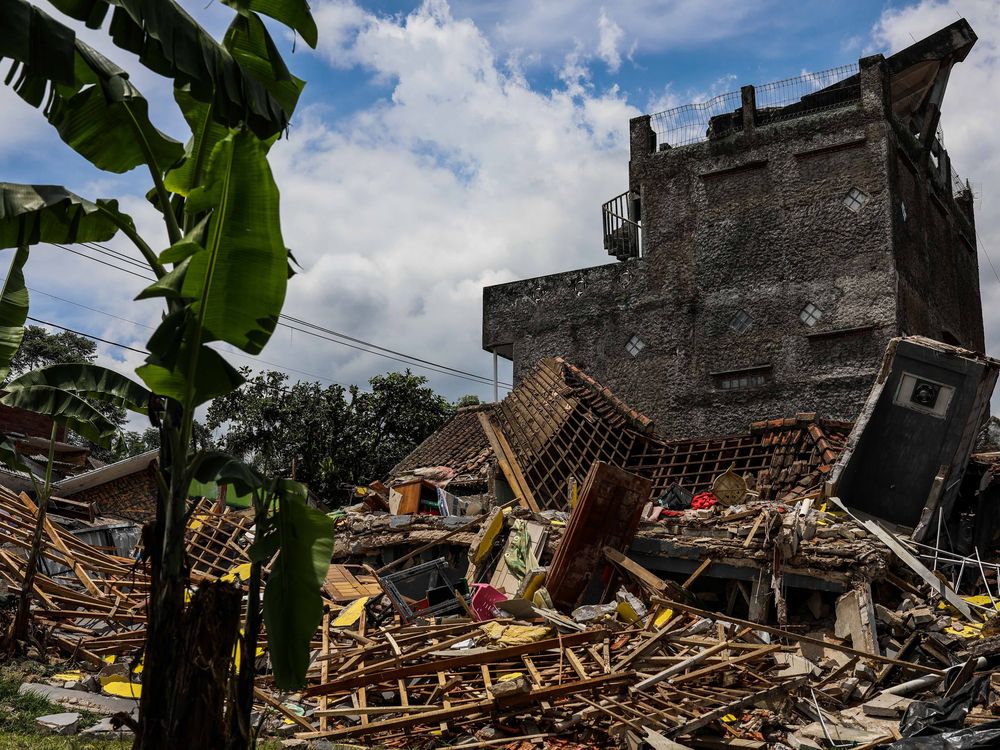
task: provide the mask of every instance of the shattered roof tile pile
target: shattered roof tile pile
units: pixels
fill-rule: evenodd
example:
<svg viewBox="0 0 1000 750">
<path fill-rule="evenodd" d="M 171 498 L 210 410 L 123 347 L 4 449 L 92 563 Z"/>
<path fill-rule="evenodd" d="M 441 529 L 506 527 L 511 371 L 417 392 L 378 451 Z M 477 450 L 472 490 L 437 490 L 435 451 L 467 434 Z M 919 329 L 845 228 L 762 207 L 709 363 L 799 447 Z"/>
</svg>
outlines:
<svg viewBox="0 0 1000 750">
<path fill-rule="evenodd" d="M 455 475 L 448 484 L 458 485 L 485 481 L 487 466 L 493 454 L 479 418 L 480 413 L 488 414 L 493 411 L 493 403 L 460 408 L 451 420 L 431 435 L 392 469 L 391 476 L 396 477 L 407 475 L 420 468 L 436 466 L 446 466 L 454 470 Z"/>
<path fill-rule="evenodd" d="M 581 482 L 594 461 L 603 461 L 652 479 L 654 499 L 675 483 L 692 492 L 708 490 L 717 476 L 730 468 L 745 477 L 761 499 L 791 501 L 820 486 L 836 461 L 851 429 L 851 423 L 821 419 L 814 413 L 800 413 L 796 417 L 756 422 L 744 434 L 668 441 L 656 436 L 653 421 L 628 405 L 580 369 L 559 358 L 542 360 L 500 403 L 463 410 L 398 464 L 390 476 L 397 480 L 423 467 L 446 466 L 456 473 L 449 486 L 485 481 L 487 464 L 497 456 L 517 466 L 523 478 L 511 483 L 518 495 L 523 485 L 529 489 L 539 509 L 565 507 L 570 479 Z M 497 446 L 492 446 L 486 428 L 492 429 Z"/>
</svg>

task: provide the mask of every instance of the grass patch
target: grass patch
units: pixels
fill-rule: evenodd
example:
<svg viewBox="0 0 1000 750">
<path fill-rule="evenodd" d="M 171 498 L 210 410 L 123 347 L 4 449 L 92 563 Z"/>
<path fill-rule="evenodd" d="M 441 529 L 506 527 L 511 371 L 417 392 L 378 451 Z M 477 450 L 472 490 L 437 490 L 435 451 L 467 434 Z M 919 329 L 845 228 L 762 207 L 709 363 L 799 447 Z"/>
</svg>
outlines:
<svg viewBox="0 0 1000 750">
<path fill-rule="evenodd" d="M 96 724 L 99 717 L 87 711 L 66 708 L 45 698 L 32 694 L 19 694 L 20 680 L 0 674 L 0 748 L 7 748 L 9 744 L 4 744 L 12 735 L 25 736 L 22 741 L 27 741 L 27 736 L 42 735 L 42 731 L 34 721 L 37 717 L 55 713 L 74 712 L 80 714 L 80 729 Z M 55 744 L 53 748 L 61 748 L 65 745 Z M 36 747 L 48 747 L 43 744 Z M 32 748 L 36 745 L 26 745 Z M 84 744 L 79 747 L 88 747 Z M 19 745 L 10 745 L 15 748 Z"/>
<path fill-rule="evenodd" d="M 78 737 L 67 737 L 15 734 L 0 732 L 0 748 L 7 750 L 84 750 L 92 748 L 96 750 L 129 750 L 132 745 L 132 739 L 82 739 Z"/>
</svg>

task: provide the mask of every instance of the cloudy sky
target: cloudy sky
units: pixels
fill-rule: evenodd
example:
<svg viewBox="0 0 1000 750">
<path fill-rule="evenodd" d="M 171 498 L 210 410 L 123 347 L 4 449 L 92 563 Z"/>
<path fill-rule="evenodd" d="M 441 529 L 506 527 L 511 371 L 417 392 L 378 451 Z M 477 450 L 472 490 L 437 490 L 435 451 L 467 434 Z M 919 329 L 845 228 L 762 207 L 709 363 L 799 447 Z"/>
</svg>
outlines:
<svg viewBox="0 0 1000 750">
<path fill-rule="evenodd" d="M 1000 355 L 1000 280 L 988 257 L 1000 266 L 1000 216 L 989 207 L 1000 186 L 1000 4 L 994 0 L 900 2 L 735 0 L 625 0 L 615 3 L 584 0 L 438 0 L 376 3 L 318 0 L 313 6 L 321 34 L 318 50 L 282 36 L 287 62 L 308 84 L 289 133 L 270 153 L 280 189 L 285 240 L 305 270 L 291 282 L 285 312 L 341 333 L 467 372 L 490 375 L 492 358 L 481 350 L 481 289 L 486 285 L 608 262 L 601 243 L 600 203 L 624 191 L 627 179 L 626 127 L 630 117 L 765 82 L 848 63 L 873 52 L 890 53 L 965 15 L 980 35 L 978 46 L 951 76 L 942 122 L 955 170 L 971 180 L 977 199 L 981 278 L 990 352 Z M 54 247 L 39 247 L 27 267 L 34 316 L 141 350 L 159 314 L 155 302 L 131 302 L 144 283 L 127 259 L 94 249 L 75 248 L 89 259 Z M 146 233 L 164 245 L 156 216 L 143 200 L 148 178 L 138 170 L 123 176 L 102 175 L 63 145 L 37 112 L 2 88 L 0 98 L 5 137 L 0 144 L 0 180 L 65 184 L 86 197 L 118 197 Z M 403 364 L 281 327 L 256 366 L 286 370 L 292 378 L 363 384 L 372 376 Z M 84 36 L 134 75 L 162 129 L 182 141 L 189 135 L 173 104 L 169 85 L 144 71 L 132 57 L 84 29 Z M 414 367 L 450 399 L 470 392 L 488 399 L 490 386 Z M 222 33 L 231 11 L 223 5 L 192 0 L 184 5 L 212 31 Z M 102 359 L 131 369 L 142 356 L 102 343 Z M 129 244 L 113 241 L 110 251 L 135 257 Z M 510 380 L 510 366 L 503 362 L 501 380 Z"/>
</svg>

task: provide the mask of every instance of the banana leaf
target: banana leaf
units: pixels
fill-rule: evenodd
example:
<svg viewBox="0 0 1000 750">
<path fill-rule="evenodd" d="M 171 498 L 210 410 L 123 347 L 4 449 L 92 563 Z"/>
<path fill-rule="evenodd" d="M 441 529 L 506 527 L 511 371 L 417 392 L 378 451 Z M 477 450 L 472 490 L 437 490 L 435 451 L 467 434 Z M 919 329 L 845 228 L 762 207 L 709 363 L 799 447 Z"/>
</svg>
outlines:
<svg viewBox="0 0 1000 750">
<path fill-rule="evenodd" d="M 212 117 L 227 128 L 236 128 L 245 124 L 262 140 L 278 134 L 286 128 L 290 115 L 259 81 L 248 75 L 229 52 L 217 42 L 174 0 L 51 0 L 52 4 L 68 15 L 79 20 L 87 21 L 99 16 L 98 3 L 114 7 L 109 31 L 115 45 L 139 56 L 140 62 L 158 74 L 171 78 L 177 86 L 188 86 L 194 99 L 211 105 Z"/>
<path fill-rule="evenodd" d="M 112 239 L 118 230 L 118 226 L 110 217 L 111 213 L 130 223 L 131 219 L 118 211 L 117 202 L 112 200 L 93 203 L 70 192 L 61 186 L 0 183 L 0 248 L 18 247 L 42 242 L 53 243 L 101 242 Z"/>
<path fill-rule="evenodd" d="M 278 191 L 267 162 L 263 144 L 250 133 L 230 134 L 217 144 L 209 161 L 204 184 L 191 192 L 185 204 L 186 211 L 196 214 L 212 210 L 205 241 L 205 250 L 191 256 L 181 291 L 183 297 L 195 300 L 192 307 L 203 328 L 196 340 L 205 341 L 225 341 L 251 354 L 259 354 L 274 331 L 286 293 L 288 260 L 287 251 L 281 235 Z"/>
<path fill-rule="evenodd" d="M 106 367 L 89 363 L 60 363 L 46 366 L 26 373 L 13 380 L 5 386 L 5 390 L 31 389 L 43 386 L 57 389 L 90 399 L 113 404 L 141 414 L 147 413 L 150 394 L 148 390 L 138 383 Z"/>
<path fill-rule="evenodd" d="M 24 282 L 23 267 L 28 257 L 28 249 L 26 245 L 18 248 L 12 262 L 0 296 L 0 383 L 7 379 L 11 362 L 19 349 L 24 335 L 24 327 L 29 307 L 28 291 Z"/>
<path fill-rule="evenodd" d="M 311 15 L 308 3 L 304 0 L 222 0 L 225 4 L 231 6 L 243 15 L 258 13 L 269 17 L 298 32 L 311 48 L 315 49 L 318 41 L 318 34 L 315 22 Z"/>
<path fill-rule="evenodd" d="M 224 38 L 224 45 L 244 69 L 270 91 L 289 114 L 294 110 L 304 85 L 303 81 L 290 73 L 275 48 L 271 38 L 259 17 L 254 14 L 235 17 Z M 166 174 L 164 182 L 168 190 L 186 196 L 202 181 L 208 160 L 215 146 L 231 131 L 213 119 L 210 105 L 200 102 L 191 95 L 190 86 L 175 87 L 174 96 L 193 134 L 186 147 L 184 159 Z M 265 142 L 265 151 L 278 136 L 274 135 Z"/>
<path fill-rule="evenodd" d="M 40 385 L 29 388 L 17 388 L 6 392 L 0 399 L 0 403 L 51 417 L 56 422 L 98 445 L 109 446 L 118 428 L 94 407 L 78 396 L 51 386 Z"/>
<path fill-rule="evenodd" d="M 277 551 L 266 586 L 263 599 L 264 619 L 269 637 L 269 650 L 276 684 L 285 690 L 303 686 L 309 662 L 309 643 L 322 618 L 323 606 L 320 589 L 328 571 L 333 550 L 334 533 L 332 520 L 320 511 L 306 505 L 306 486 L 287 480 L 277 480 L 275 485 L 277 500 L 274 511 L 261 522 L 260 536 L 251 549 L 251 558 L 256 561 L 267 561 Z"/>
<path fill-rule="evenodd" d="M 148 103 L 129 81 L 127 73 L 76 37 L 73 31 L 22 0 L 0 0 L 0 13 L 9 14 L 26 22 L 6 24 L 0 34 L 0 58 L 10 57 L 15 63 L 6 79 L 20 97 L 36 108 L 44 105 L 44 115 L 55 128 L 64 142 L 100 169 L 122 174 L 146 162 L 145 149 L 152 154 L 161 172 L 183 156 L 183 145 L 154 128 L 148 116 Z"/>
</svg>

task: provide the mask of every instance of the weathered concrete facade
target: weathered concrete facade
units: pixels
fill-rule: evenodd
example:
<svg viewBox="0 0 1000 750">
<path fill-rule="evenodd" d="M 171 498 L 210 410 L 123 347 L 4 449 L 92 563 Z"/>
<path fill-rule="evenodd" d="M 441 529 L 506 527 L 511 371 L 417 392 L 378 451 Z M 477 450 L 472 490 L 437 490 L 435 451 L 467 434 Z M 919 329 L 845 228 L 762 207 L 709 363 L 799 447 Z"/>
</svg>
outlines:
<svg viewBox="0 0 1000 750">
<path fill-rule="evenodd" d="M 939 105 L 950 65 L 963 59 L 976 37 L 963 20 L 890 58 L 865 58 L 854 77 L 837 84 L 837 105 L 805 113 L 755 108 L 753 88 L 743 89 L 743 105 L 725 121 L 737 126 L 698 143 L 672 148 L 657 145 L 649 115 L 630 122 L 629 217 L 641 224 L 642 254 L 612 264 L 485 288 L 483 347 L 514 361 L 515 381 L 543 357 L 563 355 L 654 419 L 661 433 L 673 437 L 738 432 L 753 420 L 815 410 L 830 418 L 853 419 L 863 403 L 888 340 L 902 334 L 918 334 L 981 350 L 984 342 L 971 196 L 953 188 L 948 157 L 936 135 Z"/>
</svg>

